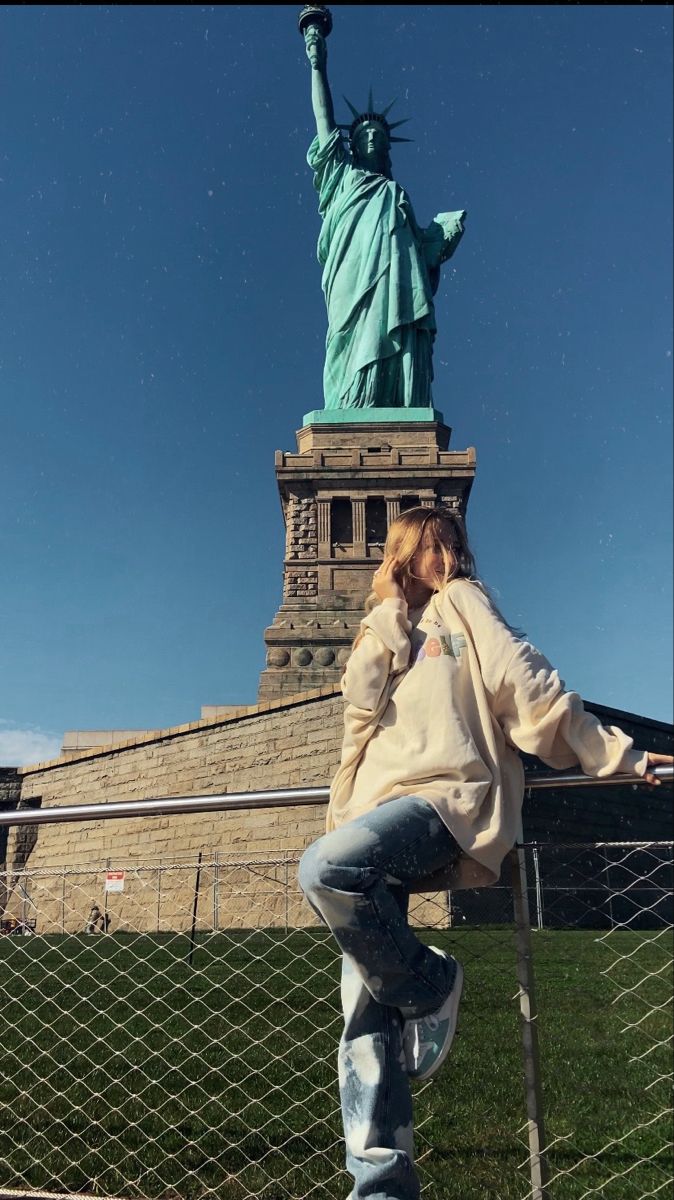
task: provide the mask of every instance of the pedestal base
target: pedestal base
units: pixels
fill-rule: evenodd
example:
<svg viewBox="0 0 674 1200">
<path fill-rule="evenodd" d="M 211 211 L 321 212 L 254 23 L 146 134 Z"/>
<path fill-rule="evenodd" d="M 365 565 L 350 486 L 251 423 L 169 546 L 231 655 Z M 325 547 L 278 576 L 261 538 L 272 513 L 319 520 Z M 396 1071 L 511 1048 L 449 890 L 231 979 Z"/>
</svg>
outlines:
<svg viewBox="0 0 674 1200">
<path fill-rule="evenodd" d="M 283 602 L 271 626 L 265 632 L 266 666 L 260 677 L 259 700 L 274 699 L 338 682 L 356 636 L 377 563 L 381 560 L 388 527 L 404 509 L 418 505 L 431 508 L 442 504 L 464 514 L 475 471 L 475 450 L 448 451 L 451 432 L 435 409 L 367 409 L 359 410 L 320 410 L 307 414 L 297 436 L 298 452 L 276 452 L 276 473 L 286 527 Z"/>
</svg>

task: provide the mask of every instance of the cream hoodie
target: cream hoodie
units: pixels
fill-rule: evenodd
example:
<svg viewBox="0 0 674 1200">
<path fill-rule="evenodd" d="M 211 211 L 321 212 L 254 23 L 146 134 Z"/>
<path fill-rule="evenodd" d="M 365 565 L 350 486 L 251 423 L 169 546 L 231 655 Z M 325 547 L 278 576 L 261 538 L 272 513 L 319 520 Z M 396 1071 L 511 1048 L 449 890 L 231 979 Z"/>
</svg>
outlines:
<svg viewBox="0 0 674 1200">
<path fill-rule="evenodd" d="M 497 881 L 502 861 L 517 839 L 524 791 L 524 773 L 518 750 L 537 756 L 557 770 L 580 765 L 585 773 L 599 778 L 618 772 L 645 773 L 648 756 L 632 749 L 633 741 L 616 727 L 604 727 L 584 709 L 580 695 L 565 691 L 557 672 L 535 648 L 509 631 L 478 584 L 462 579 L 450 582 L 421 609 L 408 611 L 405 600 L 386 599 L 361 621 L 362 637 L 350 657 L 341 684 L 346 701 L 345 732 L 340 765 L 332 784 L 326 827 L 332 829 L 389 800 L 409 794 L 428 799 L 465 852 L 454 867 L 432 879 L 433 887 L 478 887 Z M 417 890 L 432 890 L 429 879 Z"/>
</svg>

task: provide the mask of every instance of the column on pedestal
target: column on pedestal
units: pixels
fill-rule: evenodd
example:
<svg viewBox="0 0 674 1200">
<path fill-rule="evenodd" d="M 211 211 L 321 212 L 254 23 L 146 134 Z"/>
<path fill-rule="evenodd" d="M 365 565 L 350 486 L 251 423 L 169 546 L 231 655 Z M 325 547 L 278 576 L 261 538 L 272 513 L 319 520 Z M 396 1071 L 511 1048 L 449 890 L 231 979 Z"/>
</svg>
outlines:
<svg viewBox="0 0 674 1200">
<path fill-rule="evenodd" d="M 318 556 L 323 559 L 331 557 L 331 499 L 319 498 L 317 502 L 318 530 Z"/>
<path fill-rule="evenodd" d="M 400 499 L 397 497 L 386 497 L 387 525 L 390 529 L 391 524 L 397 519 L 400 514 Z"/>
<path fill-rule="evenodd" d="M 353 553 L 354 557 L 365 557 L 366 553 L 366 520 L 365 499 L 354 498 L 352 501 L 353 523 Z"/>
</svg>

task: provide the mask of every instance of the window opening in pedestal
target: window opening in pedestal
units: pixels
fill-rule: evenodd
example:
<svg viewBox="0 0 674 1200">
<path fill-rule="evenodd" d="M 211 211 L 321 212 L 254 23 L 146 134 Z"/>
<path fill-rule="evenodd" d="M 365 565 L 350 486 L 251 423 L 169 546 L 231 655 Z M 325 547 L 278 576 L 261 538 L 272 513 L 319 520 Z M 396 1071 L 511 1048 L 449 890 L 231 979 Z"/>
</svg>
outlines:
<svg viewBox="0 0 674 1200">
<path fill-rule="evenodd" d="M 367 499 L 366 504 L 366 540 L 368 552 L 375 547 L 383 549 L 387 534 L 387 516 L 386 503 L 384 499 Z"/>
<path fill-rule="evenodd" d="M 336 557 L 353 547 L 353 514 L 351 498 L 336 498 L 331 501 L 331 523 L 332 545 L 332 556 Z"/>
</svg>

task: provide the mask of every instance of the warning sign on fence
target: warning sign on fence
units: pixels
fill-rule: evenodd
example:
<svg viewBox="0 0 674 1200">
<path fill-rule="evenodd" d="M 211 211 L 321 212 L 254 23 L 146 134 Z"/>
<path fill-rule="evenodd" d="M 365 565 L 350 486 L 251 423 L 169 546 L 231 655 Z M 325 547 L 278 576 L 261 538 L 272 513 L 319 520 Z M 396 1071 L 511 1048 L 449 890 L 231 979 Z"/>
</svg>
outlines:
<svg viewBox="0 0 674 1200">
<path fill-rule="evenodd" d="M 105 892 L 124 892 L 125 871 L 106 871 L 105 888 Z"/>
</svg>

